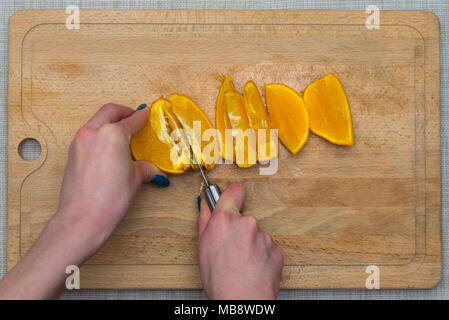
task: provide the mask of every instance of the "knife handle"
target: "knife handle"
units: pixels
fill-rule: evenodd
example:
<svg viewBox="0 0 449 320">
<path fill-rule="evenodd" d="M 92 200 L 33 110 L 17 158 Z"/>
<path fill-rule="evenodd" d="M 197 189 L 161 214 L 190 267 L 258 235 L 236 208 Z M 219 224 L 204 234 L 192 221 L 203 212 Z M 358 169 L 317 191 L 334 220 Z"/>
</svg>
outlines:
<svg viewBox="0 0 449 320">
<path fill-rule="evenodd" d="M 207 202 L 212 213 L 215 208 L 216 204 L 221 194 L 221 192 L 218 186 L 214 184 L 207 187 L 206 187 L 204 191 Z"/>
</svg>

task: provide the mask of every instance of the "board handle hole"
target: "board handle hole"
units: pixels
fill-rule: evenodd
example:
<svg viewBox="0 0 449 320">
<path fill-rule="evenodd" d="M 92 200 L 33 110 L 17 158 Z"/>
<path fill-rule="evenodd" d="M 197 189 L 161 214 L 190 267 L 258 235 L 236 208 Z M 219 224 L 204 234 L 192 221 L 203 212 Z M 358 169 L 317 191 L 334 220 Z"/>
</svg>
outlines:
<svg viewBox="0 0 449 320">
<path fill-rule="evenodd" d="M 41 144 L 35 139 L 33 138 L 27 138 L 23 140 L 19 144 L 18 148 L 18 152 L 22 159 L 26 161 L 33 161 L 39 158 L 40 155 L 42 150 Z"/>
</svg>

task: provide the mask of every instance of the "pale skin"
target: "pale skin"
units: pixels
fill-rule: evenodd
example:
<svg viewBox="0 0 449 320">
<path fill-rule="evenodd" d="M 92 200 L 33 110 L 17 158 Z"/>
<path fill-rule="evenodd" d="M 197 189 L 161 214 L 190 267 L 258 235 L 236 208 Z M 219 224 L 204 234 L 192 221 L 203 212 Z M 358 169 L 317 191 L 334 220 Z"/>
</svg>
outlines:
<svg viewBox="0 0 449 320">
<path fill-rule="evenodd" d="M 133 198 L 141 185 L 151 181 L 156 175 L 167 176 L 154 165 L 146 161 L 133 161 L 129 148 L 130 139 L 143 127 L 149 115 L 149 108 L 138 111 L 122 106 L 107 103 L 77 133 L 71 145 L 61 190 L 58 210 L 46 226 L 39 238 L 28 252 L 12 270 L 0 280 L 0 299 L 57 299 L 65 288 L 66 268 L 69 264 L 80 266 L 101 248 L 125 215 Z M 261 231 L 253 217 L 241 215 L 246 193 L 242 184 L 234 183 L 224 191 L 213 214 L 203 200 L 198 221 L 198 261 L 202 283 L 208 299 L 275 299 L 278 293 L 283 263 L 283 257 L 269 234 Z"/>
</svg>

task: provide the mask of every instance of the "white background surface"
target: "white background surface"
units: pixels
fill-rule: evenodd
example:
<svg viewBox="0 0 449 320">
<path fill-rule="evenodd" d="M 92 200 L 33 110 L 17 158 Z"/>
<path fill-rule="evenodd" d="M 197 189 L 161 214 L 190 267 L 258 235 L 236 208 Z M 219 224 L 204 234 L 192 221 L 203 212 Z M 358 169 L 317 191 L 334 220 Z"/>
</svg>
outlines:
<svg viewBox="0 0 449 320">
<path fill-rule="evenodd" d="M 28 9 L 64 9 L 70 5 L 76 5 L 81 9 L 201 9 L 345 9 L 364 10 L 369 5 L 376 5 L 382 10 L 426 10 L 434 12 L 440 18 L 441 68 L 441 136 L 442 171 L 442 216 L 443 260 L 442 277 L 439 285 L 430 290 L 380 290 L 376 291 L 360 290 L 282 290 L 278 299 L 449 299 L 449 264 L 448 259 L 449 253 L 448 242 L 448 180 L 449 176 L 448 155 L 449 117 L 449 62 L 449 55 L 448 51 L 449 43 L 449 0 L 412 1 L 408 0 L 390 1 L 333 1 L 329 0 L 309 1 L 272 1 L 266 0 L 230 1 L 203 1 L 199 0 L 145 1 L 132 0 L 128 1 L 101 0 L 97 1 L 89 0 L 80 1 L 44 0 L 25 1 L 15 0 L 2 0 L 0 4 L 0 277 L 6 273 L 6 219 L 7 197 L 7 71 L 8 19 L 17 10 Z M 205 295 L 202 290 L 79 290 L 65 292 L 61 298 L 65 299 L 204 299 Z M 36 148 L 32 148 L 26 151 L 31 155 L 36 152 Z"/>
</svg>

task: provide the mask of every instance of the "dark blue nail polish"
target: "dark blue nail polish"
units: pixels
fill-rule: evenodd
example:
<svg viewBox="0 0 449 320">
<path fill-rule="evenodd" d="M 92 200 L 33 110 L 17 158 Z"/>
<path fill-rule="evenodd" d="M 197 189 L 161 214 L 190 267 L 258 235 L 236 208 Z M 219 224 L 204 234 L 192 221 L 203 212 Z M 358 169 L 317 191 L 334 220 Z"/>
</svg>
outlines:
<svg viewBox="0 0 449 320">
<path fill-rule="evenodd" d="M 160 175 L 156 175 L 150 182 L 151 183 L 158 186 L 163 187 L 168 187 L 170 183 L 168 179 L 165 177 Z"/>
<path fill-rule="evenodd" d="M 147 107 L 148 106 L 144 103 L 140 105 L 139 105 L 137 109 L 136 110 L 138 111 L 143 109 Z"/>
<path fill-rule="evenodd" d="M 200 211 L 201 205 L 201 196 L 198 196 L 197 199 L 198 211 Z"/>
</svg>

